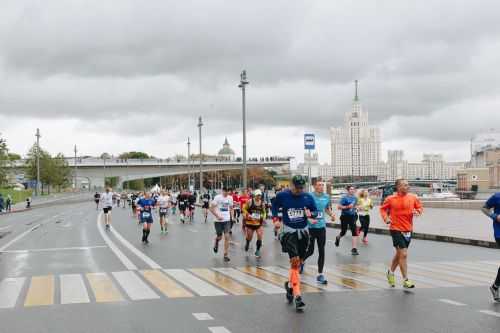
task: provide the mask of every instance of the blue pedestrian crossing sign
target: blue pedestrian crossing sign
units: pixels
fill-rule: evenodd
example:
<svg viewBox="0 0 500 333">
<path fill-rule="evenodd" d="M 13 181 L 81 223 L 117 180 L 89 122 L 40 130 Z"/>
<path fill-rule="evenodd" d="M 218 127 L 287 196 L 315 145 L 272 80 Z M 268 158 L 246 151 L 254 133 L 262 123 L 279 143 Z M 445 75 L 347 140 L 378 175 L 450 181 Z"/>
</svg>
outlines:
<svg viewBox="0 0 500 333">
<path fill-rule="evenodd" d="M 310 133 L 306 133 L 305 135 L 304 133 L 304 146 L 306 150 L 314 150 L 315 148 L 315 135 Z"/>
</svg>

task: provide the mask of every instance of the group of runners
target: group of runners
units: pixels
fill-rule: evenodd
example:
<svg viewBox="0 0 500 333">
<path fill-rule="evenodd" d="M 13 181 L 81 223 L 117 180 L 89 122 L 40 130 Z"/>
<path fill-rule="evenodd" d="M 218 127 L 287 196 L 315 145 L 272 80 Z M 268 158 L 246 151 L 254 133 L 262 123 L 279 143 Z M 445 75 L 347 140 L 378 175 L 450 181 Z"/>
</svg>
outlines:
<svg viewBox="0 0 500 333">
<path fill-rule="evenodd" d="M 295 303 L 296 310 L 301 311 L 306 307 L 302 297 L 300 283 L 306 260 L 313 255 L 317 247 L 317 283 L 325 285 L 328 281 L 324 273 L 326 236 L 326 214 L 332 222 L 336 220 L 330 196 L 325 193 L 322 182 L 313 180 L 314 191 L 310 193 L 305 191 L 306 179 L 300 175 L 292 177 L 291 188 L 279 191 L 268 201 L 263 199 L 263 193 L 260 189 L 236 193 L 226 188 L 212 198 L 208 193 L 201 194 L 200 199 L 204 221 L 207 222 L 209 211 L 214 217 L 215 238 L 213 245 L 213 252 L 218 254 L 220 241 L 223 240 L 223 261 L 230 262 L 229 250 L 233 225 L 240 222 L 245 239 L 244 250 L 247 254 L 256 234 L 255 257 L 260 259 L 266 220 L 272 218 L 274 232 L 281 244 L 282 251 L 288 254 L 290 263 L 288 279 L 284 286 L 286 291 L 286 298 L 290 304 Z M 404 288 L 415 288 L 415 283 L 408 278 L 407 252 L 412 239 L 413 219 L 424 213 L 422 204 L 416 195 L 409 193 L 409 185 L 406 179 L 398 179 L 395 183 L 395 193 L 387 197 L 380 205 L 379 212 L 384 222 L 389 225 L 389 229 L 395 251 L 386 275 L 389 287 L 396 287 L 395 271 L 400 268 Z M 351 255 L 360 255 L 357 248 L 358 238 L 362 234 L 362 243 L 368 244 L 368 235 L 370 220 L 370 211 L 375 207 L 366 190 L 361 190 L 357 196 L 355 187 L 349 186 L 346 194 L 339 200 L 337 208 L 340 212 L 340 231 L 335 240 L 335 246 L 339 246 L 341 240 L 350 229 L 352 237 Z M 144 224 L 142 242 L 147 243 L 153 220 L 152 209 L 158 207 L 162 232 L 166 231 L 166 217 L 169 210 L 178 206 L 181 210 L 181 216 L 186 216 L 184 210 L 196 201 L 190 201 L 188 192 L 175 196 L 166 192 L 160 192 L 156 198 L 152 198 L 150 193 L 145 193 L 136 200 L 139 211 L 139 220 Z M 500 248 L 500 193 L 496 193 L 488 200 L 482 210 L 493 222 L 494 236 Z M 108 189 L 99 197 L 103 205 L 106 229 L 111 222 L 112 191 Z M 496 279 L 490 288 L 495 301 L 500 302 L 500 267 Z M 185 204 L 179 205 L 181 199 Z"/>
</svg>

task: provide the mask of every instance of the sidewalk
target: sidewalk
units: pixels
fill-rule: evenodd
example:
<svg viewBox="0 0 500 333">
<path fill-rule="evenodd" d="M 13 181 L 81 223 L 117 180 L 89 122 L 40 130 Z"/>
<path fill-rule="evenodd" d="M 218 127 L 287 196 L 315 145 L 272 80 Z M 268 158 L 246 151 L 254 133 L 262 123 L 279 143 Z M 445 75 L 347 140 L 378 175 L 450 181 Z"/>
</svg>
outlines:
<svg viewBox="0 0 500 333">
<path fill-rule="evenodd" d="M 424 214 L 420 217 L 414 218 L 414 238 L 472 245 L 495 248 L 498 246 L 493 237 L 493 232 L 492 221 L 482 214 L 481 210 L 463 209 L 427 208 L 424 207 Z M 372 211 L 371 215 L 370 232 L 381 234 L 389 234 L 389 227 L 383 223 L 377 206 Z M 337 216 L 337 222 L 329 224 L 329 227 L 340 228 L 338 217 L 340 212 L 336 212 Z"/>
<path fill-rule="evenodd" d="M 40 197 L 41 198 L 33 197 L 31 204 L 31 209 L 61 201 L 67 200 L 82 199 L 91 197 L 91 193 L 87 192 L 82 193 L 60 193 L 52 195 Z M 9 212 L 5 212 L 0 213 L 0 217 L 2 215 L 17 213 L 30 210 L 26 208 L 26 202 L 22 201 L 17 203 L 12 206 L 12 210 Z"/>
</svg>

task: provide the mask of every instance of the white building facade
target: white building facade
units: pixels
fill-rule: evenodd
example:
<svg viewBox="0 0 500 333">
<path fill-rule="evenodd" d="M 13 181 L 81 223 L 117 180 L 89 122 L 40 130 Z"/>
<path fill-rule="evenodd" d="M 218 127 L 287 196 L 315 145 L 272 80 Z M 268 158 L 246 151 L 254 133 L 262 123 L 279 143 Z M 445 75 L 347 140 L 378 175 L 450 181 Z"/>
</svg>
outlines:
<svg viewBox="0 0 500 333">
<path fill-rule="evenodd" d="M 343 127 L 331 128 L 331 165 L 333 169 L 334 176 L 377 176 L 379 172 L 379 168 L 381 147 L 380 132 L 378 128 L 369 126 L 368 117 L 368 113 L 363 111 L 357 92 L 357 80 L 356 82 L 356 91 L 352 106 L 352 110 L 345 114 Z"/>
</svg>

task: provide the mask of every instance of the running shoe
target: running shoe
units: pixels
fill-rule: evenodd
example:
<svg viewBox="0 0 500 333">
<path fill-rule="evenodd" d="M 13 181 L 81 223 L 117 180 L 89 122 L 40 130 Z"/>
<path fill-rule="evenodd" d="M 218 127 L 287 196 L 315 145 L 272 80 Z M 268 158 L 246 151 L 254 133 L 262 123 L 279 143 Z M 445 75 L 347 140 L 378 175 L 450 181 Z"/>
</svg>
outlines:
<svg viewBox="0 0 500 333">
<path fill-rule="evenodd" d="M 387 280 L 389 284 L 391 287 L 395 287 L 395 277 L 394 273 L 389 270 L 387 272 Z"/>
<path fill-rule="evenodd" d="M 249 244 L 245 244 L 244 250 L 246 251 L 244 252 L 248 252 L 249 250 Z"/>
<path fill-rule="evenodd" d="M 224 256 L 224 262 L 229 262 L 230 260 L 231 259 L 227 256 Z"/>
<path fill-rule="evenodd" d="M 110 225 L 108 224 L 106 224 L 106 229 L 109 230 L 110 229 Z"/>
<path fill-rule="evenodd" d="M 300 266 L 299 273 L 302 274 L 303 274 L 304 270 L 304 268 L 305 264 L 303 263 L 301 263 Z"/>
<path fill-rule="evenodd" d="M 500 302 L 500 298 L 499 289 L 492 285 L 491 287 L 490 285 L 490 290 L 492 294 L 493 298 L 496 302 Z"/>
<path fill-rule="evenodd" d="M 301 296 L 297 296 L 295 299 L 295 303 L 296 311 L 303 311 L 305 309 L 306 305 L 303 301 Z"/>
<path fill-rule="evenodd" d="M 326 278 L 325 278 L 323 274 L 319 274 L 316 279 L 318 283 L 324 285 L 328 284 L 328 282 Z"/>
<path fill-rule="evenodd" d="M 289 283 L 287 280 L 284 284 L 284 285 L 286 292 L 286 298 L 289 304 L 291 304 L 293 301 L 293 292 L 292 288 L 289 287 Z"/>
<path fill-rule="evenodd" d="M 357 249 L 355 248 L 354 247 L 351 251 L 351 254 L 354 255 L 359 255 L 359 253 Z"/>
<path fill-rule="evenodd" d="M 415 284 L 410 280 L 409 279 L 405 279 L 403 285 L 403 287 L 408 289 L 415 288 Z"/>
<path fill-rule="evenodd" d="M 255 256 L 258 258 L 262 257 L 261 256 L 260 250 L 256 250 L 255 252 Z"/>
<path fill-rule="evenodd" d="M 335 242 L 335 246 L 338 247 L 340 242 L 340 237 L 338 236 L 336 236 Z"/>
<path fill-rule="evenodd" d="M 215 245 L 213 248 L 214 253 L 217 253 L 218 251 L 218 245 Z"/>
</svg>

